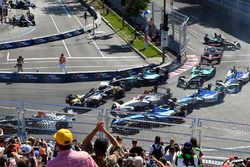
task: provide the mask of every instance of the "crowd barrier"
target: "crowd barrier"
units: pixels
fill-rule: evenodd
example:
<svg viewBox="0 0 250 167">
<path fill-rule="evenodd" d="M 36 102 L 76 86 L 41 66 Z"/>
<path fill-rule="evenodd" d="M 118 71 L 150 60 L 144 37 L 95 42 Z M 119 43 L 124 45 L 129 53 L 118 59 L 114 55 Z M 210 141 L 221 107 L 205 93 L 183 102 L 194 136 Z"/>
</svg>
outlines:
<svg viewBox="0 0 250 167">
<path fill-rule="evenodd" d="M 52 42 L 69 38 L 80 35 L 97 28 L 101 23 L 101 15 L 97 12 L 96 12 L 94 8 L 85 4 L 88 11 L 93 17 L 95 19 L 94 24 L 90 24 L 86 26 L 69 31 L 61 33 L 44 36 L 30 39 L 25 39 L 16 41 L 12 41 L 0 43 L 0 50 L 14 49 L 18 48 L 31 46 L 45 43 Z"/>
<path fill-rule="evenodd" d="M 61 83 L 80 82 L 97 81 L 110 80 L 115 77 L 120 76 L 127 76 L 136 75 L 141 72 L 143 68 L 148 68 L 148 67 L 152 68 L 158 66 L 154 64 L 150 64 L 146 66 L 142 66 L 129 69 L 123 69 L 114 71 L 96 72 L 66 72 L 68 73 L 60 72 L 46 72 L 48 73 L 42 72 L 0 72 L 0 82 L 9 83 Z M 178 68 L 181 64 L 179 61 L 175 60 L 168 65 L 161 68 L 164 68 L 171 72 Z"/>
</svg>

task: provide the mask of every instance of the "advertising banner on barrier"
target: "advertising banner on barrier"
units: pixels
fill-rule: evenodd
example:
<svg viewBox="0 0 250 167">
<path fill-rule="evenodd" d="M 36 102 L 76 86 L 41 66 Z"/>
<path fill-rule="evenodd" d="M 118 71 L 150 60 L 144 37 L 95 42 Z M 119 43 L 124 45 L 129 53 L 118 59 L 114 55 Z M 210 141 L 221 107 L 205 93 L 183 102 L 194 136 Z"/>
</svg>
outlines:
<svg viewBox="0 0 250 167">
<path fill-rule="evenodd" d="M 29 46 L 33 45 L 33 40 L 25 40 L 21 41 L 14 42 L 15 46 L 16 44 L 16 48 L 22 47 Z"/>
<path fill-rule="evenodd" d="M 1 44 L 0 45 L 0 50 L 3 50 L 16 48 L 16 45 L 13 43 L 3 43 Z"/>
<path fill-rule="evenodd" d="M 50 37 L 41 37 L 43 38 L 38 38 L 32 39 L 33 43 L 33 45 L 41 44 L 46 43 L 50 40 L 47 39 Z"/>
<path fill-rule="evenodd" d="M 14 77 L 13 73 L 0 73 L 0 82 L 7 82 L 5 83 L 14 82 L 15 81 L 15 77 Z"/>
<path fill-rule="evenodd" d="M 117 72 L 111 71 L 109 72 L 99 72 L 83 73 L 67 73 L 67 82 L 76 82 L 93 81 L 110 80 L 114 77 L 115 77 Z"/>
<path fill-rule="evenodd" d="M 61 34 L 63 39 L 69 38 L 75 36 L 79 35 L 84 33 L 84 29 L 81 28 L 73 31 L 69 31 Z"/>
</svg>

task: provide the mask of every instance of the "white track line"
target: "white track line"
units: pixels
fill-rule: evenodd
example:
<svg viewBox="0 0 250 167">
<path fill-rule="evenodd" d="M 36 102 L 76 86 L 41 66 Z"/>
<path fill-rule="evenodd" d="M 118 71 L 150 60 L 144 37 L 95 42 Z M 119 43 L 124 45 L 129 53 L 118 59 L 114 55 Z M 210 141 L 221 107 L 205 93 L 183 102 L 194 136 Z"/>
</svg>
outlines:
<svg viewBox="0 0 250 167">
<path fill-rule="evenodd" d="M 7 61 L 11 60 L 9 59 L 10 53 L 8 51 L 7 56 Z"/>
<path fill-rule="evenodd" d="M 197 51 L 188 45 L 187 47 L 191 50 L 197 53 Z"/>
<path fill-rule="evenodd" d="M 69 9 L 68 8 L 64 3 L 64 1 L 60 0 L 57 1 L 60 2 L 62 5 L 63 3 L 63 9 L 69 18 L 71 18 L 71 14 L 69 13 Z"/>
<path fill-rule="evenodd" d="M 34 60 L 58 60 L 58 58 L 54 57 L 46 57 L 48 58 L 43 57 L 41 58 L 25 58 L 25 61 Z M 114 57 L 103 57 L 103 59 L 138 59 L 138 57 L 134 57 L 126 56 L 123 57 L 118 56 Z M 100 57 L 69 57 L 71 58 L 67 58 L 73 60 L 84 59 L 82 60 L 87 59 L 100 59 Z M 7 61 L 11 62 L 12 61 L 16 61 L 16 59 L 10 59 Z M 2 64 L 1 62 L 0 64 Z"/>
<path fill-rule="evenodd" d="M 105 56 L 104 55 L 96 43 L 89 34 L 90 33 L 87 33 L 89 37 L 99 52 L 104 59 Z M 82 27 L 84 27 L 80 20 L 78 19 L 76 15 L 73 15 L 78 22 L 81 26 Z"/>
<path fill-rule="evenodd" d="M 66 50 L 69 57 L 72 57 L 69 51 L 67 46 L 66 45 L 64 40 L 62 40 L 62 42 Z M 51 18 L 54 25 L 58 33 L 60 33 L 59 29 L 54 20 L 52 16 L 50 14 L 50 18 Z"/>
</svg>

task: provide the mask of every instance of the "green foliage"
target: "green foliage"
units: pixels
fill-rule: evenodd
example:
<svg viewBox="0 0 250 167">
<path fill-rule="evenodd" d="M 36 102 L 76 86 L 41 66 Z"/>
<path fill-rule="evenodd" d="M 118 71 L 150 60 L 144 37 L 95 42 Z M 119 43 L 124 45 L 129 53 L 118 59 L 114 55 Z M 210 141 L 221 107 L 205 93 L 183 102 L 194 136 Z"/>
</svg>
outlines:
<svg viewBox="0 0 250 167">
<path fill-rule="evenodd" d="M 129 43 L 133 40 L 132 46 L 146 57 L 148 58 L 153 57 L 161 57 L 162 55 L 162 53 L 153 46 L 154 45 L 149 44 L 147 49 L 144 49 L 144 40 L 141 36 L 137 36 L 135 40 L 134 37 L 134 29 L 129 25 L 125 23 L 125 25 L 122 29 L 122 19 L 117 15 L 113 12 L 111 11 L 107 14 L 103 14 L 103 17 L 111 24 L 114 29 L 123 39 Z"/>
<path fill-rule="evenodd" d="M 150 2 L 150 0 L 127 0 L 125 8 L 125 11 L 128 16 L 132 16 L 135 17 L 141 14 L 141 12 L 147 9 L 148 5 Z"/>
</svg>

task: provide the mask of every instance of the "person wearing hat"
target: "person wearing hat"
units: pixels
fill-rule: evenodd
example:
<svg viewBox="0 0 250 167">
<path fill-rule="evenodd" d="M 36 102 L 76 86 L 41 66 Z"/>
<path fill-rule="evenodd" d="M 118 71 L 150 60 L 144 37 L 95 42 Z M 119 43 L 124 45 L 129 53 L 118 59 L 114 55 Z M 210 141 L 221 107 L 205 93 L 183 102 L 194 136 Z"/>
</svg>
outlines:
<svg viewBox="0 0 250 167">
<path fill-rule="evenodd" d="M 191 142 L 186 142 L 183 147 L 181 151 L 181 154 L 177 156 L 175 164 L 178 166 L 176 167 L 198 167 L 198 158 L 195 154 L 193 150 L 193 146 Z"/>
<path fill-rule="evenodd" d="M 72 150 L 73 136 L 70 130 L 68 129 L 60 129 L 55 133 L 53 137 L 55 138 L 56 143 L 56 147 L 58 150 L 59 151 L 56 157 L 52 160 L 47 163 L 46 167 L 98 167 L 94 160 L 92 158 L 87 152 L 83 151 L 76 151 Z"/>
<path fill-rule="evenodd" d="M 27 144 L 22 144 L 24 145 L 21 145 L 19 152 L 21 156 L 17 155 L 19 154 L 14 154 L 14 156 L 17 162 L 21 157 L 27 158 L 29 161 L 30 167 L 38 167 L 38 162 L 36 158 L 33 153 L 33 147 L 31 145 Z"/>
</svg>

